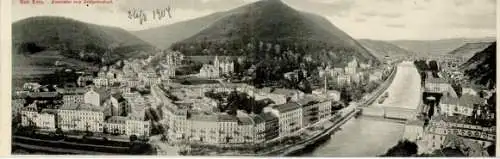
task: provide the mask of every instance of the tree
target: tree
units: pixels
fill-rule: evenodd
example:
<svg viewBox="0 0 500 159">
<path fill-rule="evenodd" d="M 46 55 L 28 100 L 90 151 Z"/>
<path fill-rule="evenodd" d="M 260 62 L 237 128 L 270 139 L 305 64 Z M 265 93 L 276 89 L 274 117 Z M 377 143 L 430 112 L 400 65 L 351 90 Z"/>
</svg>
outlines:
<svg viewBox="0 0 500 159">
<path fill-rule="evenodd" d="M 61 128 L 56 128 L 56 132 L 55 130 L 56 135 L 63 136 L 64 136 L 64 133 Z"/>
<path fill-rule="evenodd" d="M 418 151 L 418 147 L 417 144 L 407 140 L 403 140 L 405 141 L 399 141 L 398 144 L 391 148 L 383 155 L 381 156 L 386 157 L 408 157 L 416 155 Z"/>
<path fill-rule="evenodd" d="M 492 156 L 496 156 L 496 148 L 495 144 L 493 144 L 491 145 L 486 148 L 489 155 Z"/>
<path fill-rule="evenodd" d="M 342 88 L 341 91 L 340 96 L 340 100 L 345 104 L 347 104 L 351 102 L 352 100 L 352 98 L 350 92 L 347 91 L 346 88 Z"/>
<path fill-rule="evenodd" d="M 131 141 L 129 142 L 133 142 L 139 139 L 138 138 L 136 135 L 135 135 L 130 135 L 129 140 Z"/>
</svg>

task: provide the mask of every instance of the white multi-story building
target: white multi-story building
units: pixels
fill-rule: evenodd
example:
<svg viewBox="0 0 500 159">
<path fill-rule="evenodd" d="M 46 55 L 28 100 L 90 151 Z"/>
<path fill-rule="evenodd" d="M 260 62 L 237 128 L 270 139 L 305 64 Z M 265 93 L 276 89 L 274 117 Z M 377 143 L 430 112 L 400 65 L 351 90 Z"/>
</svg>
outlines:
<svg viewBox="0 0 500 159">
<path fill-rule="evenodd" d="M 282 137 L 289 136 L 301 129 L 303 124 L 302 123 L 302 118 L 303 116 L 301 107 L 298 103 L 294 102 L 291 102 L 280 105 L 276 105 L 271 107 L 266 107 L 264 108 L 264 112 L 269 112 L 278 117 L 279 123 L 279 137 Z"/>
<path fill-rule="evenodd" d="M 55 123 L 55 115 L 49 111 L 43 110 L 39 113 L 38 114 L 37 108 L 35 104 L 32 104 L 28 106 L 23 108 L 21 112 L 21 125 L 26 127 L 27 126 L 33 126 L 39 129 L 47 130 L 50 131 L 54 131 L 56 126 Z"/>
<path fill-rule="evenodd" d="M 227 74 L 234 72 L 234 62 L 230 61 L 227 59 L 219 61 L 218 56 L 216 56 L 214 60 L 212 65 L 208 64 L 204 64 L 200 70 L 200 73 L 197 75 L 204 78 L 218 78 L 222 75 Z"/>
<path fill-rule="evenodd" d="M 323 98 L 316 98 L 316 96 L 312 96 L 310 95 L 298 101 L 298 103 L 302 108 L 302 116 L 303 114 L 302 121 L 302 125 L 304 126 L 312 124 L 314 124 L 319 121 L 323 120 L 329 117 L 331 113 L 331 101 Z"/>
<path fill-rule="evenodd" d="M 126 133 L 129 137 L 131 135 L 142 136 L 149 136 L 150 132 L 150 121 L 145 121 L 144 118 L 141 118 L 129 117 L 128 121 L 127 119 L 125 124 L 126 126 Z"/>
<path fill-rule="evenodd" d="M 109 86 L 109 82 L 107 78 L 103 77 L 96 77 L 98 78 L 94 78 L 93 81 L 94 85 L 97 87 L 107 87 Z"/>
<path fill-rule="evenodd" d="M 345 85 L 349 85 L 351 82 L 351 76 L 342 74 L 343 75 L 338 75 L 337 78 L 337 84 L 341 86 Z"/>
<path fill-rule="evenodd" d="M 126 126 L 127 117 L 119 116 L 110 116 L 112 117 L 108 118 L 104 124 L 105 125 L 103 131 L 109 134 L 120 135 L 127 135 Z"/>
<path fill-rule="evenodd" d="M 66 103 L 83 103 L 84 101 L 84 95 L 82 94 L 67 94 L 63 95 L 63 102 Z"/>
<path fill-rule="evenodd" d="M 104 115 L 103 111 L 104 111 L 103 107 L 87 104 L 81 104 L 79 105 L 64 105 L 59 109 L 57 109 L 58 119 L 58 124 L 60 128 L 64 131 L 69 131 L 71 130 L 76 131 L 103 132 Z"/>
<path fill-rule="evenodd" d="M 84 103 L 93 105 L 99 107 L 101 102 L 99 93 L 96 92 L 91 88 L 88 92 L 84 94 Z"/>
</svg>

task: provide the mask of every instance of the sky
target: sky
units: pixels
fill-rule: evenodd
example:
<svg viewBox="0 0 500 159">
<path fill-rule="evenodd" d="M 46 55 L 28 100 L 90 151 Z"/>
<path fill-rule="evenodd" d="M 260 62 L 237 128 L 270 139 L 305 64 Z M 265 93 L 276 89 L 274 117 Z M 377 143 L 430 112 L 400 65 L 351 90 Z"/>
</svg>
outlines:
<svg viewBox="0 0 500 159">
<path fill-rule="evenodd" d="M 492 37 L 496 36 L 496 0 L 490 0 L 281 0 L 290 6 L 298 10 L 318 14 L 326 18 L 336 26 L 351 36 L 358 39 L 397 40 L 431 40 L 463 37 L 468 38 Z M 110 0 L 111 4 L 55 4 L 50 4 L 51 0 L 44 0 L 45 4 L 41 5 L 29 4 L 20 4 L 19 0 L 12 0 L 12 21 L 20 20 L 28 17 L 46 15 L 67 17 L 86 22 L 102 25 L 119 27 L 128 30 L 141 30 L 170 24 L 203 16 L 216 12 L 229 10 L 259 0 Z M 163 8 L 171 7 L 172 18 L 167 18 L 160 20 L 149 20 L 142 25 L 136 20 L 128 19 L 128 11 L 134 8 L 143 10 L 152 17 L 152 9 Z"/>
</svg>

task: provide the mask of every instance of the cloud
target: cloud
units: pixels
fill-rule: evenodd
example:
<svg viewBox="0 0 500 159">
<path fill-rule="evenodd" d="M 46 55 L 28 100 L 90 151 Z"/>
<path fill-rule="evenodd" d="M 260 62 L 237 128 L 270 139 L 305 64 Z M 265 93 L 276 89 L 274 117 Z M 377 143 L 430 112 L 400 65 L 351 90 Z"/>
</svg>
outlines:
<svg viewBox="0 0 500 159">
<path fill-rule="evenodd" d="M 386 24 L 387 27 L 396 28 L 404 28 L 407 27 L 403 24 Z"/>
<path fill-rule="evenodd" d="M 461 6 L 470 4 L 471 0 L 454 0 L 454 5 L 457 6 Z"/>
<path fill-rule="evenodd" d="M 360 13 L 365 16 L 370 17 L 378 16 L 378 13 L 377 13 L 373 11 L 368 11 L 370 12 L 366 12 Z"/>
<path fill-rule="evenodd" d="M 393 18 L 397 18 L 402 16 L 402 13 L 384 13 L 372 11 L 370 11 L 361 13 L 363 15 L 367 17 L 376 17 Z"/>
<path fill-rule="evenodd" d="M 379 15 L 387 18 L 397 18 L 402 16 L 402 14 L 400 13 L 383 13 Z"/>
<path fill-rule="evenodd" d="M 356 18 L 355 21 L 358 22 L 365 22 L 367 20 L 363 18 Z"/>
<path fill-rule="evenodd" d="M 297 9 L 298 9 L 310 12 L 312 11 L 317 14 L 328 16 L 331 16 L 344 17 L 348 16 L 351 11 L 355 6 L 356 2 L 352 0 L 284 0 L 284 2 Z"/>
</svg>

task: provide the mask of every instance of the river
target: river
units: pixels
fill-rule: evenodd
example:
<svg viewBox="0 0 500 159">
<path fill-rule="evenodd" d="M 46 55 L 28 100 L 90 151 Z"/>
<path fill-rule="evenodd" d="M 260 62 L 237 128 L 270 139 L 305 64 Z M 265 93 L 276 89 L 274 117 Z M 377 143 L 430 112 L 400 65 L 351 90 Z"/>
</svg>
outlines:
<svg viewBox="0 0 500 159">
<path fill-rule="evenodd" d="M 341 127 L 342 129 L 332 134 L 330 139 L 320 144 L 315 148 L 308 150 L 299 154 L 299 156 L 310 157 L 374 157 L 383 154 L 390 148 L 397 144 L 397 142 L 401 139 L 403 134 L 404 124 L 400 122 L 387 120 L 381 118 L 362 117 L 358 118 L 354 118 L 350 120 Z"/>
</svg>

